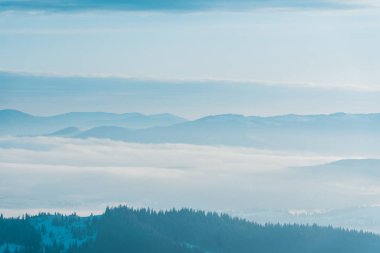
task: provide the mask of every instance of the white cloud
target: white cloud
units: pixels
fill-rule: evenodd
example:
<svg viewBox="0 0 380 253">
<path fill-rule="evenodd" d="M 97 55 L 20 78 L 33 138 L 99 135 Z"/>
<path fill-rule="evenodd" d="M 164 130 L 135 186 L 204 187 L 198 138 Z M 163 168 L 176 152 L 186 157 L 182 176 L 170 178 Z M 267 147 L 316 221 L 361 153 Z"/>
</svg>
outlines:
<svg viewBox="0 0 380 253">
<path fill-rule="evenodd" d="M 3 146 L 1 162 L 28 164 L 63 165 L 85 167 L 148 167 L 160 169 L 195 170 L 208 170 L 231 172 L 232 168 L 234 174 L 241 172 L 249 173 L 264 172 L 295 166 L 303 166 L 328 162 L 340 159 L 343 157 L 331 156 L 323 156 L 307 153 L 292 153 L 262 150 L 252 148 L 203 146 L 183 144 L 138 144 L 99 139 L 91 139 L 87 140 L 43 137 L 7 137 L 0 139 L 0 148 Z"/>
<path fill-rule="evenodd" d="M 148 206 L 157 208 L 188 207 L 216 210 L 248 210 L 256 208 L 299 209 L 334 208 L 350 205 L 368 204 L 379 196 L 378 191 L 367 194 L 368 182 L 348 182 L 335 179 L 324 182 L 320 179 L 308 178 L 300 178 L 290 174 L 286 168 L 328 163 L 345 157 L 322 156 L 317 154 L 276 152 L 249 148 L 221 147 L 178 144 L 137 144 L 95 139 L 86 140 L 44 137 L 8 137 L 0 139 L 0 212 L 19 213 L 25 210 L 74 210 L 91 212 L 100 210 L 107 205 L 118 203 L 126 203 L 136 206 Z"/>
</svg>

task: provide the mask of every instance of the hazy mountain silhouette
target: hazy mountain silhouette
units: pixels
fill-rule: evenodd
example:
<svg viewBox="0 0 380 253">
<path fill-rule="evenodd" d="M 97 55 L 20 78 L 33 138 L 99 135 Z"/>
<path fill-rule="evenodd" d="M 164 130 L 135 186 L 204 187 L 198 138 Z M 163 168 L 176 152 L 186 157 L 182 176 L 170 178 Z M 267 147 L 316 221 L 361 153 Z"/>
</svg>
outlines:
<svg viewBox="0 0 380 253">
<path fill-rule="evenodd" d="M 268 149 L 289 150 L 303 150 L 325 152 L 348 152 L 361 153 L 378 151 L 380 147 L 380 114 L 374 114 L 362 115 L 338 114 L 330 115 L 313 115 L 307 116 L 289 115 L 273 117 L 246 117 L 239 115 L 225 115 L 211 116 L 166 127 L 159 127 L 135 130 L 120 128 L 101 127 L 82 132 L 76 136 L 82 138 L 92 137 L 146 143 L 181 143 L 215 145 L 221 145 L 244 146 Z"/>
<path fill-rule="evenodd" d="M 292 169 L 293 174 L 291 176 L 299 175 L 308 177 L 309 176 L 321 178 L 331 179 L 336 178 L 344 179 L 353 178 L 355 179 L 364 178 L 371 180 L 376 180 L 380 179 L 380 159 L 345 159 L 325 164 L 312 166 L 296 168 Z"/>
<path fill-rule="evenodd" d="M 144 128 L 162 126 L 166 126 L 184 122 L 186 121 L 186 119 L 170 114 L 166 114 L 146 115 L 138 113 L 132 113 L 118 114 L 99 112 L 72 112 L 53 116 L 43 117 L 34 116 L 15 110 L 0 110 L 0 135 L 43 135 L 51 133 L 67 127 L 74 127 L 86 129 L 101 126 L 115 126 L 133 128 Z"/>
<path fill-rule="evenodd" d="M 338 151 L 342 153 L 353 153 L 358 154 L 375 152 L 380 149 L 380 114 L 350 114 L 340 113 L 325 115 L 288 115 L 265 117 L 235 115 L 231 114 L 210 116 L 191 121 L 169 114 L 145 115 L 134 113 L 122 114 L 100 113 L 70 113 L 49 117 L 35 117 L 21 112 L 10 110 L 2 110 L 0 114 L 0 135 L 48 135 L 82 138 L 105 138 L 124 141 L 143 143 L 177 143 L 242 146 L 278 150 L 300 150 L 324 152 L 329 153 Z M 63 129 L 68 127 L 75 127 L 83 130 Z"/>
<path fill-rule="evenodd" d="M 81 133 L 80 129 L 79 129 L 76 127 L 68 127 L 54 132 L 50 134 L 48 134 L 48 136 L 65 137 L 73 137 Z"/>
</svg>

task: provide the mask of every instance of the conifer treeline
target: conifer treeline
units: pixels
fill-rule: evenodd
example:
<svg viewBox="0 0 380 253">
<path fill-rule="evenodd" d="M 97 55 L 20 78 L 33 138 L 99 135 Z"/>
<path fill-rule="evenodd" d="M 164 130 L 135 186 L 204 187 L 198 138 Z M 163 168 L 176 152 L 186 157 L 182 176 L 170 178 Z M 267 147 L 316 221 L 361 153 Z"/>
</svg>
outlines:
<svg viewBox="0 0 380 253">
<path fill-rule="evenodd" d="M 23 245 L 16 252 L 45 253 L 67 252 L 72 253 L 117 253 L 121 252 L 142 253 L 189 253 L 212 252 L 225 253 L 229 252 L 240 253 L 256 252 L 261 253 L 334 253 L 338 252 L 351 253 L 376 253 L 380 252 L 380 237 L 371 233 L 352 231 L 312 225 L 285 225 L 273 224 L 261 225 L 222 214 L 187 209 L 164 211 L 156 211 L 149 209 L 133 209 L 123 206 L 115 208 L 108 208 L 103 215 L 84 220 L 76 215 L 66 216 L 53 214 L 54 226 L 68 228 L 75 241 L 68 243 L 57 237 L 48 245 L 42 240 L 44 233 L 48 233 L 47 229 L 35 220 L 43 221 L 45 217 L 52 217 L 51 215 L 6 219 L 0 216 L 0 245 L 9 244 Z M 74 226 L 80 222 L 81 226 Z"/>
</svg>

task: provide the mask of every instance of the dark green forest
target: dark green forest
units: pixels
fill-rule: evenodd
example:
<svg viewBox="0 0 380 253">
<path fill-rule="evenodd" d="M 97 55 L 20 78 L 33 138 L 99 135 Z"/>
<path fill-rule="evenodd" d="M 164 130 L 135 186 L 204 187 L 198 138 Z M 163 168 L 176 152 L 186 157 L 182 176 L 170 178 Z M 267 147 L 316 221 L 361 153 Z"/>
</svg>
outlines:
<svg viewBox="0 0 380 253">
<path fill-rule="evenodd" d="M 8 218 L 0 217 L 0 252 L 35 253 L 54 253 L 58 252 L 79 253 L 119 253 L 123 252 L 140 253 L 209 253 L 246 253 L 250 252 L 267 253 L 337 253 L 342 252 L 346 253 L 357 252 L 363 253 L 380 252 L 380 236 L 371 233 L 311 225 L 290 225 L 271 224 L 261 225 L 224 214 L 191 210 L 187 209 L 164 211 L 156 211 L 149 209 L 134 209 L 123 206 L 107 209 L 104 214 L 97 216 L 81 217 L 74 215 L 48 214 L 44 213 L 34 216 L 27 215 L 17 218 Z"/>
</svg>

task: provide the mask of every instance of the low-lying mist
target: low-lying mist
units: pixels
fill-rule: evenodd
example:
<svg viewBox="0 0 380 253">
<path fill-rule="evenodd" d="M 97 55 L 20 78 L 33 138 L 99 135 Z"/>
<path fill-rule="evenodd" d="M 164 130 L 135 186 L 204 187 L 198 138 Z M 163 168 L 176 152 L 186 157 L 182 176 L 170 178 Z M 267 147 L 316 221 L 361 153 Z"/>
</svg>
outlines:
<svg viewBox="0 0 380 253">
<path fill-rule="evenodd" d="M 268 210 L 291 213 L 291 210 L 302 210 L 306 213 L 315 210 L 329 210 L 363 206 L 372 206 L 378 204 L 380 195 L 379 178 L 369 173 L 371 167 L 378 166 L 377 160 L 349 160 L 345 163 L 336 165 L 332 162 L 353 157 L 324 156 L 314 153 L 300 152 L 296 153 L 223 146 L 202 146 L 183 144 L 139 144 L 97 139 L 71 139 L 51 137 L 5 137 L 0 139 L 0 195 L 1 211 L 7 215 L 19 215 L 25 212 L 48 210 L 67 212 L 74 211 L 85 214 L 102 211 L 106 205 L 126 204 L 137 207 L 146 206 L 159 209 L 187 207 L 198 209 L 215 210 L 249 215 L 258 210 Z M 352 161 L 357 163 L 346 174 L 343 168 Z M 333 168 L 337 166 L 341 169 L 328 170 L 329 166 Z M 361 170 L 354 170 L 359 166 Z"/>
</svg>

